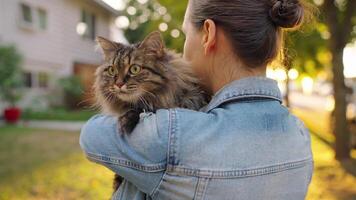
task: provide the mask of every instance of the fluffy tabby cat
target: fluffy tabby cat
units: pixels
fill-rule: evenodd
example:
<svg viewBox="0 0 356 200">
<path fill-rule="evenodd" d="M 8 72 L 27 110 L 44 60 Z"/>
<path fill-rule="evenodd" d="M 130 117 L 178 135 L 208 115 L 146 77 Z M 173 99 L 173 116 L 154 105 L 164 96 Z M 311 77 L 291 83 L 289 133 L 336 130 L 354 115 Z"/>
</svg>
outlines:
<svg viewBox="0 0 356 200">
<path fill-rule="evenodd" d="M 143 41 L 133 45 L 126 45 L 114 42 L 101 37 L 97 37 L 97 41 L 102 49 L 105 57 L 105 63 L 98 68 L 96 72 L 96 79 L 94 89 L 98 105 L 104 112 L 108 112 L 117 116 L 122 134 L 129 134 L 134 128 L 139 120 L 139 114 L 143 112 L 154 112 L 158 109 L 179 107 L 197 110 L 206 105 L 208 98 L 198 84 L 198 80 L 193 74 L 189 65 L 182 59 L 180 55 L 164 48 L 164 44 L 159 32 L 153 32 L 144 39 Z M 115 192 L 122 180 L 120 176 L 116 175 L 114 182 Z"/>
</svg>

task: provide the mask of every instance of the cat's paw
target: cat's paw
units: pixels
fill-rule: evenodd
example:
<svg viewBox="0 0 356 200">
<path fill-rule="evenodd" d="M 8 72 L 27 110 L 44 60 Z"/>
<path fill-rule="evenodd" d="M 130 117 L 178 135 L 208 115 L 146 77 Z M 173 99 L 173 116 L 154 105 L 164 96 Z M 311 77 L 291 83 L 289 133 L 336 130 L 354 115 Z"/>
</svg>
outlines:
<svg viewBox="0 0 356 200">
<path fill-rule="evenodd" d="M 127 123 L 125 124 L 121 122 L 119 129 L 120 129 L 120 133 L 125 134 L 130 134 L 134 129 L 135 127 L 136 126 L 131 123 Z"/>
<path fill-rule="evenodd" d="M 119 118 L 119 124 L 120 132 L 123 134 L 128 134 L 132 132 L 136 126 L 139 121 L 139 113 L 135 111 L 130 111 L 124 115 L 120 117 Z"/>
<path fill-rule="evenodd" d="M 116 173 L 113 181 L 113 185 L 114 193 L 116 192 L 124 180 L 123 177 L 122 177 L 117 174 Z"/>
</svg>

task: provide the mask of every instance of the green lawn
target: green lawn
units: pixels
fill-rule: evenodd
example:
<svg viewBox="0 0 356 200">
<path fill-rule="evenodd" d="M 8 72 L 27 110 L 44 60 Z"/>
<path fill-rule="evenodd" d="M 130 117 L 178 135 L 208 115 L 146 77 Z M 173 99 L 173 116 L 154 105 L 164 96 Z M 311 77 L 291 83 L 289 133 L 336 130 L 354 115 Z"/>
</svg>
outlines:
<svg viewBox="0 0 356 200">
<path fill-rule="evenodd" d="M 89 163 L 83 155 L 78 143 L 79 133 L 41 130 L 10 127 L 5 128 L 0 128 L 0 200 L 39 200 L 44 199 L 48 200 L 61 199 L 65 200 L 96 199 L 110 199 L 113 174 L 108 170 L 95 164 Z"/>
<path fill-rule="evenodd" d="M 83 155 L 78 143 L 79 133 L 73 132 L 51 131 L 12 127 L 0 128 L 0 200 L 78 200 L 84 199 L 89 200 L 109 199 L 112 192 L 111 187 L 113 174 L 108 170 L 98 165 L 90 163 Z M 331 147 L 318 138 L 320 137 L 312 136 L 312 145 L 315 162 L 315 169 L 313 178 L 308 195 L 307 200 L 356 200 L 356 178 L 345 171 L 338 162 L 333 159 L 334 155 Z M 303 119 L 312 131 L 319 131 L 322 135 L 327 134 L 328 130 L 322 115 L 295 110 L 295 113 Z M 331 136 L 328 140 L 333 140 Z"/>
</svg>

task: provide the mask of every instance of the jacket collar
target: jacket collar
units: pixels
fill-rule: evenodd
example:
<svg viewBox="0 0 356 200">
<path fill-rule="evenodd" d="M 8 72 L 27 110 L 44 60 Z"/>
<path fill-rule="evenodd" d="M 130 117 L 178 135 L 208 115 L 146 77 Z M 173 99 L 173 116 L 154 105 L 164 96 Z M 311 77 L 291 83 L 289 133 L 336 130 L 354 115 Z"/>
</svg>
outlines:
<svg viewBox="0 0 356 200">
<path fill-rule="evenodd" d="M 226 85 L 217 92 L 215 94 L 209 104 L 200 110 L 204 112 L 208 112 L 213 109 L 224 103 L 237 100 L 248 100 L 252 98 L 255 99 L 267 99 L 276 100 L 282 103 L 282 96 L 276 81 L 265 77 L 250 77 L 234 81 Z"/>
</svg>

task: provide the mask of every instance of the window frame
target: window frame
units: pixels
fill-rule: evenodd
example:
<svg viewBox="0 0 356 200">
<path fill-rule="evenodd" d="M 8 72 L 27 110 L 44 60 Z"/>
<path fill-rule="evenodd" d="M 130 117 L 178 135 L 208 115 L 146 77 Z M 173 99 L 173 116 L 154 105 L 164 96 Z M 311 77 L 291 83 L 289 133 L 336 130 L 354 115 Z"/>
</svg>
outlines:
<svg viewBox="0 0 356 200">
<path fill-rule="evenodd" d="M 32 7 L 28 4 L 22 2 L 20 3 L 21 15 L 21 20 L 23 23 L 32 24 L 34 23 L 34 19 L 32 9 Z M 29 14 L 29 16 L 27 16 L 28 17 L 30 18 L 28 19 L 26 19 L 26 16 L 25 9 L 29 9 L 27 11 L 30 13 L 26 13 Z"/>
<path fill-rule="evenodd" d="M 36 73 L 37 77 L 37 87 L 43 89 L 47 89 L 49 86 L 49 79 L 50 81 L 49 73 L 41 71 L 42 72 L 38 72 Z M 45 79 L 42 79 L 43 78 Z M 43 81 L 45 82 L 42 82 Z"/>
<path fill-rule="evenodd" d="M 86 24 L 86 28 L 87 27 L 84 34 L 80 35 L 83 38 L 92 39 L 90 40 L 95 40 L 96 32 L 97 32 L 96 27 L 97 15 L 96 17 L 95 13 L 91 12 L 86 9 L 82 8 L 84 9 L 81 9 L 80 20 L 80 22 Z"/>
<path fill-rule="evenodd" d="M 30 88 L 28 89 L 34 88 L 34 76 L 33 72 L 29 71 L 25 71 L 23 72 L 24 84 L 25 88 Z"/>
<path fill-rule="evenodd" d="M 36 12 L 38 20 L 37 24 L 39 29 L 44 31 L 48 29 L 48 14 L 47 10 L 41 7 L 37 7 Z M 44 18 L 41 18 L 42 17 Z"/>
<path fill-rule="evenodd" d="M 32 31 L 38 30 L 40 31 L 44 31 L 48 30 L 49 26 L 49 22 L 48 18 L 49 18 L 48 10 L 42 7 L 34 6 L 26 2 L 19 2 L 19 24 L 20 28 L 26 29 Z M 27 20 L 25 15 L 29 15 L 28 18 Z"/>
<path fill-rule="evenodd" d="M 23 75 L 24 79 L 23 83 L 26 89 L 38 89 L 45 90 L 50 88 L 51 75 L 52 74 L 46 71 L 27 71 L 27 70 L 23 72 Z M 30 79 L 30 85 L 26 83 L 28 82 L 27 80 L 28 76 Z M 44 76 L 44 79 L 41 79 L 43 78 Z M 44 80 L 44 83 L 43 81 Z"/>
</svg>

